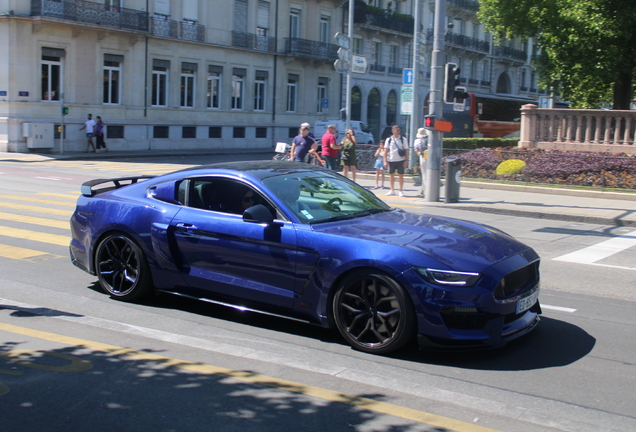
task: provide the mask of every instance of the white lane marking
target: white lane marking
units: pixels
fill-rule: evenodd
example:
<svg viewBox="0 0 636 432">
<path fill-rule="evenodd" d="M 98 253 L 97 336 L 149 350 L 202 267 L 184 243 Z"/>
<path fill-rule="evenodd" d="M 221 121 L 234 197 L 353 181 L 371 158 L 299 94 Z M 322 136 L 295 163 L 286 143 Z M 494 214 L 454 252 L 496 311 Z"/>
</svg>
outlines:
<svg viewBox="0 0 636 432">
<path fill-rule="evenodd" d="M 552 259 L 558 261 L 570 262 L 584 264 L 592 264 L 636 245 L 636 231 L 632 231 L 632 232 L 610 239 L 592 246 L 587 247 Z"/>
<path fill-rule="evenodd" d="M 577 309 L 570 308 L 558 306 L 548 305 L 542 303 L 541 306 L 542 309 L 546 309 L 563 312 L 572 313 L 577 311 Z"/>
<path fill-rule="evenodd" d="M 72 180 L 72 178 L 66 178 L 48 177 L 42 177 L 36 176 L 35 178 L 39 179 L 50 180 L 56 181 L 63 180 Z"/>
</svg>

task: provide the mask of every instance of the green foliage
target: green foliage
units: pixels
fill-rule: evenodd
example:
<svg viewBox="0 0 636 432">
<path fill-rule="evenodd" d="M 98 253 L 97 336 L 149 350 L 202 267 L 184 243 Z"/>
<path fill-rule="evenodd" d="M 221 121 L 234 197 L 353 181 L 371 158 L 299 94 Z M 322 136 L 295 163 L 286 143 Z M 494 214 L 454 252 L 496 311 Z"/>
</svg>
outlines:
<svg viewBox="0 0 636 432">
<path fill-rule="evenodd" d="M 520 173 L 522 169 L 527 165 L 523 160 L 515 159 L 510 159 L 504 161 L 497 166 L 496 171 L 496 175 L 514 175 Z"/>
<path fill-rule="evenodd" d="M 536 64 L 541 77 L 540 84 L 548 89 L 551 85 L 561 93 L 562 99 L 573 101 L 573 107 L 586 108 L 596 108 L 613 99 L 615 108 L 628 109 L 633 91 L 632 78 L 636 70 L 636 2 L 632 0 L 481 0 L 478 17 L 497 38 L 537 37 L 543 52 Z"/>
<path fill-rule="evenodd" d="M 481 148 L 493 148 L 518 146 L 519 138 L 443 138 L 443 148 L 448 149 L 469 149 L 469 150 Z"/>
</svg>

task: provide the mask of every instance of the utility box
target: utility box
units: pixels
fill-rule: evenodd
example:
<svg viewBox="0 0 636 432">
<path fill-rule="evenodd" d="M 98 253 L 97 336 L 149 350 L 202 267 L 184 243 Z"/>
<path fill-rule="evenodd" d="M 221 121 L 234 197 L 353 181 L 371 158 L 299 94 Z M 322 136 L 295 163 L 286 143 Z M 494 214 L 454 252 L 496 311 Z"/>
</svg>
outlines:
<svg viewBox="0 0 636 432">
<path fill-rule="evenodd" d="M 36 149 L 43 148 L 50 149 L 54 147 L 54 123 L 22 123 L 22 134 L 27 140 L 27 148 L 32 149 Z"/>
<path fill-rule="evenodd" d="M 445 203 L 454 203 L 459 201 L 459 197 L 461 177 L 461 159 L 457 158 L 448 158 L 446 161 L 446 170 L 445 193 Z"/>
</svg>

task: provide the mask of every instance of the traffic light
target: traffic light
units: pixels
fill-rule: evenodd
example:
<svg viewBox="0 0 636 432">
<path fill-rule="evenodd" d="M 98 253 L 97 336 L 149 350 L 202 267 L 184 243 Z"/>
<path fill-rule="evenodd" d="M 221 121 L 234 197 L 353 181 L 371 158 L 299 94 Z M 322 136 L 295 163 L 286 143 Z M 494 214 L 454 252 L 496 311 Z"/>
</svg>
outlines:
<svg viewBox="0 0 636 432">
<path fill-rule="evenodd" d="M 436 119 L 434 115 L 426 115 L 424 118 L 424 128 L 430 130 L 434 130 L 435 128 L 435 121 Z"/>
<path fill-rule="evenodd" d="M 460 103 L 462 102 L 469 97 L 469 95 L 466 91 L 466 87 L 456 87 L 454 90 L 453 94 L 453 98 L 454 98 L 456 102 Z"/>
<path fill-rule="evenodd" d="M 69 108 L 65 106 L 63 106 L 61 107 L 62 115 L 65 116 L 69 113 Z"/>
<path fill-rule="evenodd" d="M 445 102 L 453 102 L 455 94 L 455 87 L 459 85 L 459 80 L 460 68 L 454 63 L 446 63 L 445 80 Z"/>
</svg>

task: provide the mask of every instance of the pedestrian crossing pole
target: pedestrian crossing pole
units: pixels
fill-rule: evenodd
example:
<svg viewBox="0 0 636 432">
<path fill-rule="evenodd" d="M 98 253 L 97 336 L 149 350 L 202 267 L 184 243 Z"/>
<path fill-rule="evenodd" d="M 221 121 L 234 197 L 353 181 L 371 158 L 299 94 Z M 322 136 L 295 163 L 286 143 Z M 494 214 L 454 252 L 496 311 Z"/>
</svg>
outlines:
<svg viewBox="0 0 636 432">
<path fill-rule="evenodd" d="M 436 119 L 443 119 L 444 85 L 444 40 L 446 25 L 446 0 L 435 0 L 434 31 L 434 36 L 432 56 L 429 107 L 429 114 L 434 115 Z M 428 137 L 429 147 L 426 171 L 426 185 L 425 198 L 427 202 L 439 202 L 440 194 L 441 172 L 442 132 L 437 130 L 428 130 Z"/>
</svg>

